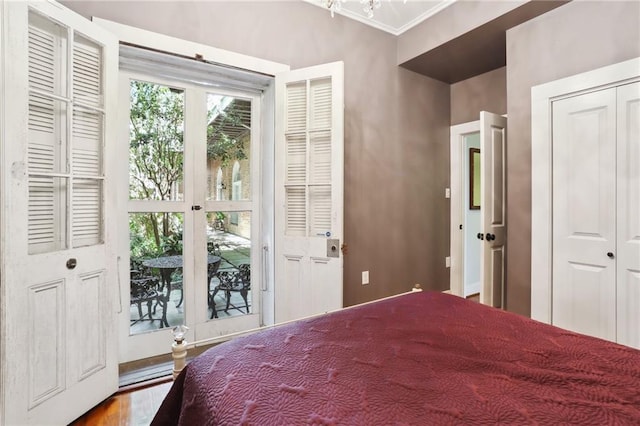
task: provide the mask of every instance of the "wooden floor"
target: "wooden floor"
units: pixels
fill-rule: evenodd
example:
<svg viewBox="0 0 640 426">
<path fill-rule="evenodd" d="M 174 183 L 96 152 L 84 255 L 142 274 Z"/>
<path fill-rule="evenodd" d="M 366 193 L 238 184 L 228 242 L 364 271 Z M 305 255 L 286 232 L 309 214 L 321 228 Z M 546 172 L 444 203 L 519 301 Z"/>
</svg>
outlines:
<svg viewBox="0 0 640 426">
<path fill-rule="evenodd" d="M 164 398 L 172 385 L 173 381 L 166 381 L 166 382 L 142 388 L 121 392 L 109 398 L 71 424 L 71 426 L 123 426 L 127 425 L 136 426 L 149 425 Z"/>
</svg>

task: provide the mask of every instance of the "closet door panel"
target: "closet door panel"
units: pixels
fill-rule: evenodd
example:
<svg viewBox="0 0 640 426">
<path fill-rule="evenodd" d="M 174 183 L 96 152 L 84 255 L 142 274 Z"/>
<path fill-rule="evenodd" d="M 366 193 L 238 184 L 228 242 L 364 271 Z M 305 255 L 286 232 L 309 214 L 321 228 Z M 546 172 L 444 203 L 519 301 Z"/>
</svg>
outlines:
<svg viewBox="0 0 640 426">
<path fill-rule="evenodd" d="M 633 347 L 640 348 L 640 158 L 640 81 L 617 87 L 617 246 L 617 250 L 618 328 L 618 342 Z"/>
<path fill-rule="evenodd" d="M 556 101 L 553 106 L 553 274 L 552 323 L 557 326 L 608 340 L 616 340 L 616 273 L 614 256 L 616 236 L 615 226 L 616 204 L 616 93 L 614 88 Z"/>
</svg>

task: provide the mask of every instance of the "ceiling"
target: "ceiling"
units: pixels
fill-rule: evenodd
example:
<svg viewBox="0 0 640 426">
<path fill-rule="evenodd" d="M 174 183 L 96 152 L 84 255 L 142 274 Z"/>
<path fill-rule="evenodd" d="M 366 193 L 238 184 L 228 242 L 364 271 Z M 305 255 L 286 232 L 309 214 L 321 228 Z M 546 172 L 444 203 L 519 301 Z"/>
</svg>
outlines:
<svg viewBox="0 0 640 426">
<path fill-rule="evenodd" d="M 364 11 L 360 0 L 347 0 L 342 5 L 342 9 L 339 14 L 395 35 L 399 35 L 455 2 L 455 0 L 380 0 L 381 6 L 374 10 L 374 17 L 369 19 Z M 303 0 L 320 7 L 325 7 L 326 0 Z"/>
</svg>

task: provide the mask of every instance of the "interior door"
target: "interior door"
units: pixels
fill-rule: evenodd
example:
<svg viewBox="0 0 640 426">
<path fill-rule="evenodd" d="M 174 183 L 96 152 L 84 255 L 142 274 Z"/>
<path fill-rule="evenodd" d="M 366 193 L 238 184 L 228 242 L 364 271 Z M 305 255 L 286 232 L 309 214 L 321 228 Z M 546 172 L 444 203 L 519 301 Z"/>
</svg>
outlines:
<svg viewBox="0 0 640 426">
<path fill-rule="evenodd" d="M 288 72 L 276 76 L 275 213 L 275 322 L 281 322 L 342 307 L 342 283 L 343 263 L 341 251 L 343 236 L 343 108 L 343 62 L 329 64 Z"/>
<path fill-rule="evenodd" d="M 617 342 L 640 349 L 640 183 L 640 82 L 617 87 L 617 242 L 616 246 L 617 270 Z"/>
<path fill-rule="evenodd" d="M 112 145 L 113 85 L 117 70 L 117 44 L 114 38 L 87 20 L 53 2 L 3 2 L 3 41 L 7 47 L 2 60 L 5 65 L 4 121 L 6 125 L 2 142 L 7 161 L 3 168 L 10 205 L 4 209 L 6 220 L 5 284 L 3 338 L 4 424 L 66 424 L 114 392 L 118 385 L 117 346 L 115 339 L 116 257 L 114 253 L 112 211 L 115 205 L 109 172 L 112 165 L 104 150 Z"/>
<path fill-rule="evenodd" d="M 481 250 L 481 285 L 480 302 L 496 307 L 503 307 L 503 296 L 505 267 L 504 260 L 506 236 L 506 214 L 505 191 L 506 178 L 505 171 L 505 164 L 507 133 L 506 135 L 507 118 L 498 115 L 483 111 L 480 114 L 481 188 L 481 223 L 484 240 Z"/>
<path fill-rule="evenodd" d="M 616 90 L 613 88 L 553 102 L 553 262 L 552 323 L 557 326 L 589 335 L 616 341 L 616 269 L 615 265 L 616 241 Z"/>
</svg>

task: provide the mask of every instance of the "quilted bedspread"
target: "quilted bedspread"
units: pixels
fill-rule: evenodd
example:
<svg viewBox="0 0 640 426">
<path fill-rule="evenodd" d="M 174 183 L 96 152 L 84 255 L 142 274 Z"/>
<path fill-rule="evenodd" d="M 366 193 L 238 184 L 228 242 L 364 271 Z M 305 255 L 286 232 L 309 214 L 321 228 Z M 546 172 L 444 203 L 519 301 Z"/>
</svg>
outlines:
<svg viewBox="0 0 640 426">
<path fill-rule="evenodd" d="M 585 425 L 640 424 L 640 351 L 560 329 L 516 315 L 442 293 L 418 292 L 282 326 L 227 342 L 209 350 L 192 361 L 179 376 L 160 408 L 152 424 L 209 425 L 422 425 L 456 424 L 488 425 L 503 424 L 566 424 Z"/>
</svg>

